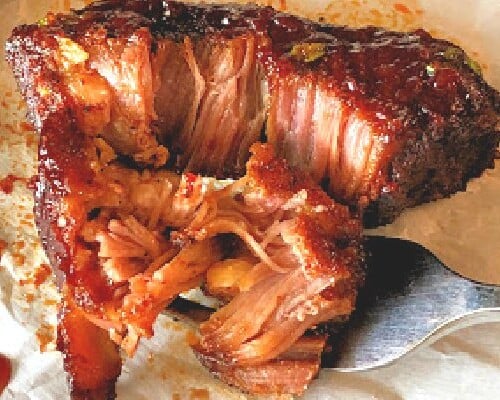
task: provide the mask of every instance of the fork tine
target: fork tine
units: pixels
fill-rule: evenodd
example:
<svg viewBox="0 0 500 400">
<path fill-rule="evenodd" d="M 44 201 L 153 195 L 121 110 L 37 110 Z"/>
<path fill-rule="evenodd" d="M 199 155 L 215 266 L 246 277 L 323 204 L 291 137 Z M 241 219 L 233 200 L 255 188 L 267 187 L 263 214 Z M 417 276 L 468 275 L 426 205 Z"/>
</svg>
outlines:
<svg viewBox="0 0 500 400">
<path fill-rule="evenodd" d="M 425 341 L 459 328 L 466 324 L 472 324 L 492 320 L 500 320 L 500 286 L 477 283 L 462 277 L 451 271 L 445 266 L 429 251 L 416 243 L 400 239 L 373 236 L 367 238 L 365 245 L 368 255 L 368 267 L 365 287 L 360 292 L 357 309 L 347 324 L 343 325 L 336 334 L 332 336 L 332 352 L 323 358 L 323 366 L 346 370 L 363 370 L 385 365 L 403 356 Z M 462 321 L 458 319 L 469 314 L 475 315 Z"/>
</svg>

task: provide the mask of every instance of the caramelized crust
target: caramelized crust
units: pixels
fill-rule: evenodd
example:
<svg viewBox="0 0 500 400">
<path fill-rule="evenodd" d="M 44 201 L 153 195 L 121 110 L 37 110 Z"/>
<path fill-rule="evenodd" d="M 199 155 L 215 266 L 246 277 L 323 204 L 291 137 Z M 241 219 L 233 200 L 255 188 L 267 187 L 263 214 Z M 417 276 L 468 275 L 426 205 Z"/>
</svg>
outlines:
<svg viewBox="0 0 500 400">
<path fill-rule="evenodd" d="M 243 175 L 249 148 L 265 128 L 266 138 L 291 165 L 307 171 L 340 202 L 366 208 L 365 223 L 369 225 L 391 222 L 404 208 L 449 195 L 464 188 L 467 181 L 492 165 L 500 135 L 498 129 L 500 97 L 481 77 L 477 64 L 453 43 L 435 39 L 423 30 L 407 33 L 392 32 L 373 27 L 358 29 L 316 23 L 278 12 L 270 7 L 205 5 L 190 5 L 172 1 L 105 0 L 94 3 L 82 10 L 63 15 L 49 15 L 42 25 L 17 27 L 7 47 L 7 53 L 25 93 L 31 98 L 37 91 L 25 66 L 47 56 L 42 49 L 51 49 L 56 55 L 54 62 L 42 67 L 51 71 L 45 83 L 61 80 L 75 103 L 71 106 L 80 129 L 88 133 L 102 136 L 117 150 L 141 163 L 164 165 L 168 157 L 166 146 L 171 151 L 170 166 L 222 177 Z M 33 119 L 41 123 L 45 110 L 35 101 L 29 104 Z M 46 38 L 31 48 L 33 58 L 27 62 L 22 49 L 42 36 Z"/>
<path fill-rule="evenodd" d="M 90 322 L 81 311 L 70 306 L 72 299 L 67 299 L 58 327 L 58 349 L 64 349 L 64 357 L 65 369 L 71 375 L 73 391 L 73 398 L 89 400 L 96 399 L 111 399 L 115 398 L 114 384 L 121 371 L 121 365 L 122 361 L 116 345 L 110 340 L 107 332 Z"/>
</svg>

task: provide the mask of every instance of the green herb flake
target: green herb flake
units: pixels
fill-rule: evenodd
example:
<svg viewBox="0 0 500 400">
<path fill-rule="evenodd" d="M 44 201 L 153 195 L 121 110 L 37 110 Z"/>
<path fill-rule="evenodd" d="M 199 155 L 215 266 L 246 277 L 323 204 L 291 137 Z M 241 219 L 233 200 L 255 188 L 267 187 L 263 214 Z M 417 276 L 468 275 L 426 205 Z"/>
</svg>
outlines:
<svg viewBox="0 0 500 400">
<path fill-rule="evenodd" d="M 476 61 L 467 56 L 466 55 L 465 62 L 476 74 L 482 76 L 482 72 L 480 64 Z"/>
<path fill-rule="evenodd" d="M 482 75 L 482 71 L 479 63 L 471 58 L 462 50 L 456 47 L 449 46 L 442 54 L 446 60 L 452 61 L 463 62 L 474 71 L 477 75 Z"/>
<path fill-rule="evenodd" d="M 43 26 L 47 26 L 49 23 L 48 19 L 49 18 L 46 17 L 42 18 L 37 21 L 37 25 L 41 27 Z"/>
<path fill-rule="evenodd" d="M 434 66 L 429 64 L 429 65 L 426 66 L 426 74 L 430 77 L 436 76 L 435 75 L 436 70 Z"/>
<path fill-rule="evenodd" d="M 301 43 L 293 46 L 292 51 L 291 49 L 290 55 L 296 59 L 307 63 L 312 62 L 324 56 L 326 47 L 326 43 Z"/>
<path fill-rule="evenodd" d="M 451 61 L 455 61 L 460 60 L 464 57 L 464 53 L 461 49 L 454 47 L 450 46 L 444 51 L 443 56 L 446 59 Z"/>
</svg>

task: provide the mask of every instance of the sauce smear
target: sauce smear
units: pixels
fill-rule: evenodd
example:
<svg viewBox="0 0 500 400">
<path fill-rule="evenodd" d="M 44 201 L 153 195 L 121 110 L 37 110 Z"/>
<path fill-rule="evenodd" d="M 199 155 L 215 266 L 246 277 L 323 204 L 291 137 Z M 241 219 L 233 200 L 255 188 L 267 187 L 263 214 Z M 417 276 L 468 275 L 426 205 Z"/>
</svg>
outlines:
<svg viewBox="0 0 500 400">
<path fill-rule="evenodd" d="M 14 182 L 17 181 L 26 181 L 26 179 L 9 174 L 4 178 L 0 180 L 0 191 L 1 191 L 7 194 L 11 194 L 14 188 Z"/>
<path fill-rule="evenodd" d="M 0 394 L 1 394 L 10 381 L 11 375 L 11 367 L 9 359 L 2 355 L 0 355 Z"/>
<path fill-rule="evenodd" d="M 49 276 L 51 275 L 52 271 L 51 267 L 47 264 L 41 264 L 36 270 L 34 274 L 34 285 L 38 287 L 39 286 L 46 281 Z"/>
</svg>

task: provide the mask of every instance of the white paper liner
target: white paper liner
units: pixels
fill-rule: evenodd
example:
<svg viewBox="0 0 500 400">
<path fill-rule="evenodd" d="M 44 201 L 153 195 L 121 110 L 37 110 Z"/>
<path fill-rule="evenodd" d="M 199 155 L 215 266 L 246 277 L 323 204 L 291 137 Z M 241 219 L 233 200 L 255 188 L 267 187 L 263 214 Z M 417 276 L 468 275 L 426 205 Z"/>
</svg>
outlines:
<svg viewBox="0 0 500 400">
<path fill-rule="evenodd" d="M 68 399 L 69 395 L 61 355 L 54 351 L 39 352 L 39 329 L 54 330 L 57 294 L 51 279 L 38 287 L 32 284 L 19 285 L 19 280 L 30 276 L 35 268 L 46 261 L 33 226 L 31 192 L 18 182 L 12 195 L 0 194 L 0 237 L 7 245 L 0 262 L 0 353 L 12 359 L 13 373 L 11 382 L 1 396 L 1 400 Z M 384 368 L 360 373 L 341 373 L 325 369 L 302 398 L 307 400 L 332 399 L 458 399 L 496 399 L 500 391 L 500 323 L 491 323 L 463 329 Z M 411 239 L 424 245 L 450 266 L 462 273 L 480 280 L 500 283 L 500 170 L 500 166 L 470 183 L 467 192 L 407 211 L 394 224 L 369 232 Z M 435 34 L 456 41 L 482 63 L 486 79 L 498 88 L 500 84 L 500 53 L 497 49 L 500 36 L 500 3 L 496 0 L 439 1 L 423 0 L 392 1 L 388 0 L 284 1 L 260 1 L 301 13 L 309 17 L 321 16 L 339 23 L 361 24 L 372 23 L 400 29 L 409 29 L 423 26 Z M 197 399 L 207 394 L 210 399 L 245 399 L 250 398 L 214 379 L 196 360 L 185 340 L 191 326 L 161 315 L 155 326 L 156 335 L 153 339 L 142 341 L 135 357 L 126 361 L 117 386 L 118 400 L 155 399 Z M 5 101 L 8 107 L 0 106 L 0 179 L 9 174 L 29 178 L 36 170 L 36 145 L 33 134 L 22 128 L 24 108 L 18 106 L 20 99 L 10 72 L 4 61 L 2 51 L 0 55 L 0 102 Z M 43 16 L 46 10 L 67 10 L 68 6 L 81 7 L 84 1 L 48 0 L 35 2 L 30 0 L 2 0 L 0 7 L 0 42 L 4 42 L 13 26 L 23 22 L 32 22 Z M 406 12 L 396 3 L 406 5 L 410 13 Z"/>
</svg>

